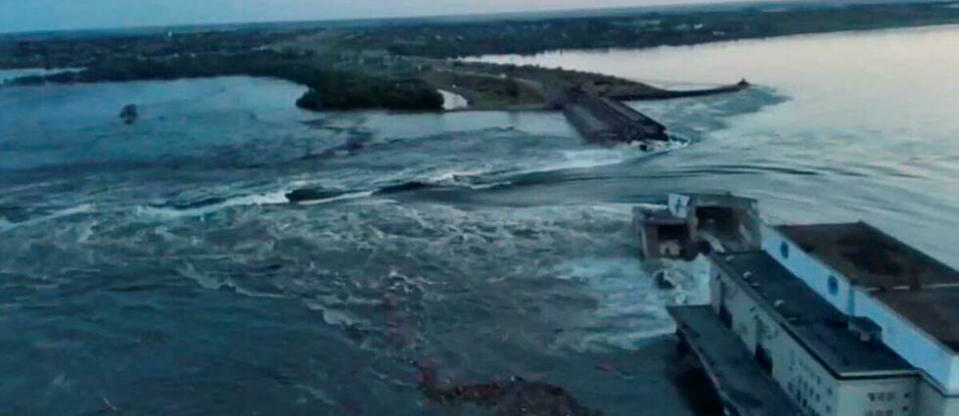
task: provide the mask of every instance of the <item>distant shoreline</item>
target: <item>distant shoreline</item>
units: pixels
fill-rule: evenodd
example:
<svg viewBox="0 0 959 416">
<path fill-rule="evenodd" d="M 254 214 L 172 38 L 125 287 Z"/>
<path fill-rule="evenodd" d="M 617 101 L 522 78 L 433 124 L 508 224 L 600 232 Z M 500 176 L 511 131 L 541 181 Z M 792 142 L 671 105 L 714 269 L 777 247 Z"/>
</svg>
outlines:
<svg viewBox="0 0 959 416">
<path fill-rule="evenodd" d="M 537 11 L 513 11 L 465 14 L 429 14 L 402 16 L 341 18 L 335 19 L 256 21 L 193 22 L 115 27 L 88 27 L 56 29 L 52 30 L 33 29 L 4 32 L 0 31 L 0 40 L 18 38 L 104 36 L 160 34 L 172 31 L 179 33 L 238 30 L 278 27 L 301 28 L 343 28 L 372 27 L 387 24 L 404 25 L 472 23 L 494 22 L 506 20 L 521 21 L 533 21 L 566 18 L 596 18 L 654 13 L 712 12 L 737 10 L 747 7 L 763 8 L 772 10 L 797 5 L 829 7 L 835 5 L 826 1 L 793 1 L 784 2 L 756 1 L 742 1 L 726 3 L 703 3 L 671 4 L 625 7 L 565 8 Z M 875 4 L 875 0 L 845 0 L 850 5 Z"/>
<path fill-rule="evenodd" d="M 289 80 L 311 88 L 296 104 L 311 110 L 338 110 L 369 109 L 443 111 L 443 97 L 438 91 L 449 91 L 466 98 L 469 110 L 513 110 L 554 109 L 570 91 L 581 91 L 600 97 L 622 100 L 670 99 L 736 92 L 742 87 L 731 85 L 695 90 L 674 90 L 601 74 L 517 65 L 481 63 L 456 58 L 490 55 L 529 55 L 566 50 L 642 49 L 821 34 L 959 25 L 958 3 L 927 2 L 919 3 L 848 4 L 816 3 L 741 4 L 710 8 L 679 6 L 666 13 L 644 8 L 579 16 L 549 15 L 537 19 L 448 21 L 412 18 L 407 24 L 382 24 L 365 26 L 321 28 L 304 23 L 250 24 L 235 30 L 180 33 L 150 31 L 119 36 L 38 39 L 14 41 L 0 35 L 0 68 L 57 67 L 86 67 L 84 71 L 16 79 L 14 85 L 172 79 L 236 75 L 263 76 Z M 742 74 L 726 74 L 732 81 Z"/>
</svg>

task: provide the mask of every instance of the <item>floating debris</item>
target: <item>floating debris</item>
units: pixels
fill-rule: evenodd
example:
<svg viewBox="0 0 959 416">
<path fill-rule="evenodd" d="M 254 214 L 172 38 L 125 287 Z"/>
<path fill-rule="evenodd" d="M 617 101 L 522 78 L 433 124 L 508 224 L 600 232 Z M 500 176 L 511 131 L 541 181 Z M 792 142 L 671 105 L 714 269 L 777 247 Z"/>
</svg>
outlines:
<svg viewBox="0 0 959 416">
<path fill-rule="evenodd" d="M 132 124 L 137 121 L 139 116 L 138 107 L 134 104 L 129 104 L 124 106 L 120 113 L 119 117 L 127 124 Z"/>
</svg>

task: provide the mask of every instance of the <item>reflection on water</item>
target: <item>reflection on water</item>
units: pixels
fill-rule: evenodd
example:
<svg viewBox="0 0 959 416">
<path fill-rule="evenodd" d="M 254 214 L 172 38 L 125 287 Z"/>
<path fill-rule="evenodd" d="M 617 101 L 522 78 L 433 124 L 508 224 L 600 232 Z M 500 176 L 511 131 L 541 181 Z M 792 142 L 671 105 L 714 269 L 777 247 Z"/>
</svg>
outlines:
<svg viewBox="0 0 959 416">
<path fill-rule="evenodd" d="M 673 329 L 663 305 L 704 299 L 706 275 L 702 266 L 659 265 L 677 273 L 678 290 L 656 289 L 629 233 L 630 207 L 666 192 L 726 189 L 760 198 L 764 214 L 777 221 L 838 221 L 865 218 L 947 261 L 959 258 L 950 230 L 959 226 L 957 123 L 951 116 L 959 90 L 951 46 L 959 35 L 954 27 L 855 34 L 825 35 L 641 51 L 569 52 L 522 59 L 663 82 L 726 83 L 744 76 L 761 86 L 739 94 L 633 104 L 693 141 L 690 147 L 652 156 L 628 149 L 594 147 L 583 143 L 559 112 L 310 113 L 292 105 L 304 87 L 273 80 L 239 78 L 0 89 L 0 346 L 0 371 L 9 375 L 0 386 L 0 414 L 93 414 L 115 408 L 131 414 L 447 415 L 422 400 L 409 359 L 435 359 L 442 373 L 462 382 L 517 375 L 564 386 L 583 404 L 611 414 L 691 415 L 666 371 L 672 351 L 662 336 Z M 304 187 L 339 196 L 308 206 L 286 204 L 284 193 Z M 130 127 L 116 117 L 121 107 L 132 102 L 140 107 L 142 118 Z"/>
<path fill-rule="evenodd" d="M 869 219 L 946 258 L 956 258 L 959 252 L 937 229 L 959 227 L 959 219 L 953 214 L 959 206 L 959 163 L 959 122 L 954 113 L 959 101 L 959 82 L 954 73 L 959 64 L 954 45 L 959 44 L 959 26 L 945 26 L 913 29 L 814 35 L 643 50 L 567 51 L 531 56 L 488 56 L 481 60 L 595 71 L 655 83 L 723 84 L 743 78 L 788 97 L 786 102 L 758 111 L 720 119 L 722 125 L 695 128 L 706 140 L 682 155 L 675 154 L 640 169 L 670 173 L 665 181 L 648 185 L 667 187 L 732 189 L 760 196 L 770 212 L 777 218 L 795 221 Z M 729 98 L 633 104 L 658 117 L 675 129 L 684 129 L 708 112 L 719 115 Z M 773 170 L 810 172 L 805 175 L 769 174 Z"/>
</svg>

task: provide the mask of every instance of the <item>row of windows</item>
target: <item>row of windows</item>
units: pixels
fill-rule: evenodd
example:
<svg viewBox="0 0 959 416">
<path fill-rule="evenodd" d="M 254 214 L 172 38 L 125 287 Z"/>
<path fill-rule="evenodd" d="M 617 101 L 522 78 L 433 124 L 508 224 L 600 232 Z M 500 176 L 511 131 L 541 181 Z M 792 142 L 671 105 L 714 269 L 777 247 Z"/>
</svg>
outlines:
<svg viewBox="0 0 959 416">
<path fill-rule="evenodd" d="M 870 401 L 892 401 L 896 399 L 896 392 L 871 392 L 866 395 Z M 902 397 L 906 399 L 910 398 L 910 393 L 904 393 Z"/>
<path fill-rule="evenodd" d="M 864 416 L 894 416 L 895 414 L 894 410 L 887 409 L 885 410 L 869 410 L 865 412 Z M 907 405 L 902 408 L 903 414 L 908 414 L 909 408 Z"/>
</svg>

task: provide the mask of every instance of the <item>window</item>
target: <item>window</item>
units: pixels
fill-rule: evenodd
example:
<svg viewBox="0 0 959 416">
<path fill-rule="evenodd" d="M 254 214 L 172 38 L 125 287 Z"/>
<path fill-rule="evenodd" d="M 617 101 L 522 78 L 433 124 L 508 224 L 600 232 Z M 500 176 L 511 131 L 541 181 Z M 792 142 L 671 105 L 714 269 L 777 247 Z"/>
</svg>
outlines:
<svg viewBox="0 0 959 416">
<path fill-rule="evenodd" d="M 830 275 L 828 279 L 828 288 L 830 295 L 831 295 L 835 296 L 838 292 L 839 289 L 838 280 L 835 276 Z"/>
<path fill-rule="evenodd" d="M 782 242 L 780 247 L 780 251 L 782 256 L 785 260 L 789 258 L 789 246 L 786 242 Z"/>
</svg>

